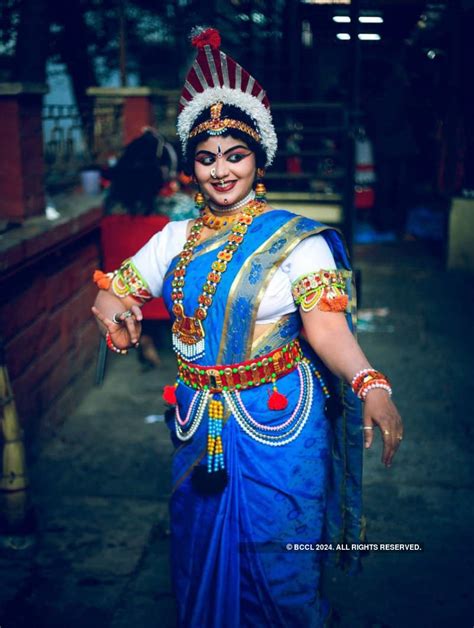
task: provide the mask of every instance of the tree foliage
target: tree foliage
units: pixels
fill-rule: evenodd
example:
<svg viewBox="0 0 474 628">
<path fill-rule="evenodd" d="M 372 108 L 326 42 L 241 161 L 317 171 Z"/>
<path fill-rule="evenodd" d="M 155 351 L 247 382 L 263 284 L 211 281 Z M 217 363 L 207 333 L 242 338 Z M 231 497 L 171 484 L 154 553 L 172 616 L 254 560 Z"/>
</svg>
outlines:
<svg viewBox="0 0 474 628">
<path fill-rule="evenodd" d="M 191 28 L 197 24 L 213 25 L 225 32 L 226 49 L 260 76 L 265 70 L 251 67 L 264 55 L 257 55 L 259 42 L 272 33 L 272 21 L 281 10 L 284 0 L 273 2 L 269 0 L 141 0 L 32 0 L 2 0 L 0 19 L 0 80 L 38 80 L 47 59 L 65 64 L 73 82 L 76 99 L 81 102 L 88 86 L 107 83 L 120 68 L 120 14 L 124 19 L 126 70 L 138 83 L 168 88 L 179 88 L 193 53 L 186 38 Z M 252 20 L 252 14 L 265 17 L 265 27 Z"/>
</svg>

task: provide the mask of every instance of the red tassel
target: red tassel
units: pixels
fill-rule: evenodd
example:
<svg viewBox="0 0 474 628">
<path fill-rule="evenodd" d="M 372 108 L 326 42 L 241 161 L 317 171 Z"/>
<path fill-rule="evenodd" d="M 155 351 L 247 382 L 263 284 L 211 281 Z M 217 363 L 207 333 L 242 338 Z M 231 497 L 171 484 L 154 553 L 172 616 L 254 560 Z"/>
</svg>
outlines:
<svg viewBox="0 0 474 628">
<path fill-rule="evenodd" d="M 168 385 L 164 386 L 163 396 L 163 400 L 170 405 L 175 405 L 177 404 L 176 393 L 175 394 L 176 385 Z"/>
<path fill-rule="evenodd" d="M 268 406 L 270 410 L 284 410 L 288 405 L 288 401 L 287 397 L 283 394 L 274 389 L 274 390 L 270 396 L 268 402 Z"/>
<path fill-rule="evenodd" d="M 219 33 L 216 29 L 208 28 L 192 38 L 191 41 L 192 45 L 199 49 L 201 49 L 207 45 L 214 49 L 219 49 L 221 42 L 221 38 Z"/>
</svg>

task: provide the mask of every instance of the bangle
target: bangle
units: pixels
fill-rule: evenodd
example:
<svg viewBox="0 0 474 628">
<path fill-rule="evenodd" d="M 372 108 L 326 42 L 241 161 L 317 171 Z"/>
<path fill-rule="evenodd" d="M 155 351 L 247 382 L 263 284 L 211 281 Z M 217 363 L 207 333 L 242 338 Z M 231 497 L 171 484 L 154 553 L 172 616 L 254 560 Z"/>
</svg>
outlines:
<svg viewBox="0 0 474 628">
<path fill-rule="evenodd" d="M 384 388 L 391 396 L 392 390 L 388 378 L 382 373 L 374 369 L 367 368 L 356 373 L 351 382 L 351 387 L 353 391 L 359 399 L 364 400 L 368 391 L 374 388 Z"/>
<path fill-rule="evenodd" d="M 386 376 L 382 373 L 374 369 L 364 369 L 355 375 L 351 383 L 351 386 L 356 395 L 360 389 L 363 385 L 369 381 L 380 379 L 383 380 L 387 380 Z"/>
<path fill-rule="evenodd" d="M 353 378 L 351 382 L 351 387 L 354 388 L 356 384 L 358 379 L 362 376 L 371 372 L 373 372 L 373 369 L 369 368 L 365 368 L 356 373 Z"/>
<path fill-rule="evenodd" d="M 383 389 L 387 391 L 390 397 L 392 396 L 392 389 L 389 384 L 385 383 L 385 381 L 377 381 L 372 382 L 367 385 L 361 389 L 358 396 L 363 401 L 365 401 L 369 391 L 376 388 Z"/>
<path fill-rule="evenodd" d="M 122 355 L 126 355 L 129 351 L 126 349 L 121 349 L 115 346 L 113 342 L 109 331 L 108 330 L 105 336 L 106 344 L 109 350 Z"/>
</svg>

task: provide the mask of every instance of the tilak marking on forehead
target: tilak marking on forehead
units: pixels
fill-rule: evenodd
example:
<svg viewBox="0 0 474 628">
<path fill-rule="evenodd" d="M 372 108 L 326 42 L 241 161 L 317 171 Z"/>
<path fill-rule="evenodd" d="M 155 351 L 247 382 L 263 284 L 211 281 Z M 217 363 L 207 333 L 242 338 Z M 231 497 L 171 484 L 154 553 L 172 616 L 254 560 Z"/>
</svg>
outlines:
<svg viewBox="0 0 474 628">
<path fill-rule="evenodd" d="M 223 156 L 222 153 L 222 149 L 220 144 L 218 144 L 217 151 L 217 157 L 221 157 Z"/>
</svg>

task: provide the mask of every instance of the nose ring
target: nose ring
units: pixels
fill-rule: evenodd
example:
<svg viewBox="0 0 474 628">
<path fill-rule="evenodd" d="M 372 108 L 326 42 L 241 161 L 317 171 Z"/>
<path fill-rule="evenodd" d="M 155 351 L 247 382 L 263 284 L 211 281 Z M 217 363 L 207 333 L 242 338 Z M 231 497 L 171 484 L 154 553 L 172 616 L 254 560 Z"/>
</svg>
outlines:
<svg viewBox="0 0 474 628">
<path fill-rule="evenodd" d="M 216 172 L 216 168 L 212 168 L 210 172 L 210 174 L 213 179 L 217 178 Z"/>
</svg>

